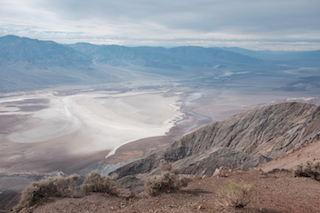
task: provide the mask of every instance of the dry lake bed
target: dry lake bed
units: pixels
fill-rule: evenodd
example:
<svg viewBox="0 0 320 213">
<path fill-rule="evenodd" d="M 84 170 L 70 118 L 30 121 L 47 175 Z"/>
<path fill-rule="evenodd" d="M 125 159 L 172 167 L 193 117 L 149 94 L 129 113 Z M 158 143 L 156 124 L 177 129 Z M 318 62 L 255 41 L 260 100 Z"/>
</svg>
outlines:
<svg viewBox="0 0 320 213">
<path fill-rule="evenodd" d="M 297 96 L 285 94 L 275 96 L 271 94 L 238 94 L 234 91 L 223 90 L 197 91 L 186 88 L 155 90 L 106 91 L 90 90 L 71 93 L 62 93 L 56 90 L 46 90 L 21 94 L 10 95 L 0 98 L 0 175 L 37 175 L 55 171 L 62 171 L 66 173 L 77 172 L 86 168 L 91 168 L 93 163 L 100 162 L 107 164 L 113 164 L 144 156 L 187 133 L 204 125 L 227 118 L 235 114 L 260 105 L 291 100 L 301 100 Z"/>
</svg>

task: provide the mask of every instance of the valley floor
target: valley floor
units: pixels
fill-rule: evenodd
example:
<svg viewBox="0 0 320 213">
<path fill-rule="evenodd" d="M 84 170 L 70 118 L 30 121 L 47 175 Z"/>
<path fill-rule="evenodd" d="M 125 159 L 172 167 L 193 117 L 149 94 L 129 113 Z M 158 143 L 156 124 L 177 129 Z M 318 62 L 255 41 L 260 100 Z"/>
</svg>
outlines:
<svg viewBox="0 0 320 213">
<path fill-rule="evenodd" d="M 265 104 L 289 101 L 305 101 L 305 97 L 309 97 L 308 101 L 319 102 L 319 98 L 306 96 L 306 94 L 292 94 L 277 92 L 277 94 L 269 93 L 238 92 L 233 89 L 196 90 L 188 87 L 177 87 L 169 86 L 161 90 L 152 89 L 148 90 L 112 91 L 97 91 L 87 88 L 79 91 L 67 90 L 45 90 L 23 95 L 8 96 L 0 98 L 0 174 L 4 176 L 21 175 L 31 176 L 58 171 L 70 174 L 75 172 L 79 174 L 84 169 L 94 169 L 91 164 L 97 163 L 114 164 L 146 156 L 160 147 L 177 139 L 188 132 L 215 121 L 220 121 L 240 112 Z M 108 160 L 104 156 L 109 156 Z"/>
</svg>

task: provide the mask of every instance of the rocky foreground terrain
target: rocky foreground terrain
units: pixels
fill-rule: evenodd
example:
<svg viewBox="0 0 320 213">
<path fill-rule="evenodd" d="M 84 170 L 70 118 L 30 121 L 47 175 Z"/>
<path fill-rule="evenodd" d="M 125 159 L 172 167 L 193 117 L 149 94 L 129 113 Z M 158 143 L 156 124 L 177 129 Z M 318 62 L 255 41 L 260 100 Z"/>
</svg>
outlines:
<svg viewBox="0 0 320 213">
<path fill-rule="evenodd" d="M 81 198 L 49 198 L 42 201 L 34 207 L 22 210 L 21 212 L 26 213 L 32 212 L 37 213 L 84 212 L 124 212 L 129 213 L 166 212 L 182 212 L 186 213 L 203 212 L 215 212 L 215 206 L 214 202 L 217 197 L 216 191 L 223 186 L 225 181 L 231 179 L 251 181 L 256 185 L 256 191 L 252 195 L 249 204 L 243 208 L 221 210 L 216 212 L 249 212 L 272 213 L 311 213 L 320 212 L 320 183 L 310 178 L 302 177 L 294 177 L 290 172 L 284 171 L 273 172 L 266 174 L 262 173 L 257 170 L 244 171 L 240 170 L 227 173 L 228 177 L 198 177 L 185 188 L 181 191 L 174 193 L 165 193 L 155 197 L 146 197 L 141 195 L 134 197 L 127 191 L 123 191 L 122 196 L 118 197 L 110 196 L 106 194 L 97 193 Z"/>
<path fill-rule="evenodd" d="M 308 161 L 315 162 L 320 160 L 320 107 L 315 105 L 296 103 L 283 103 L 258 108 L 236 115 L 224 121 L 212 124 L 187 135 L 147 157 L 127 165 L 115 171 L 118 176 L 118 182 L 122 188 L 119 196 L 112 196 L 101 193 L 96 193 L 79 198 L 43 198 L 35 206 L 24 209 L 20 212 L 154 212 L 214 212 L 219 189 L 223 187 L 226 180 L 247 181 L 254 183 L 255 189 L 250 197 L 250 202 L 243 208 L 225 209 L 221 212 L 263 212 L 267 213 L 290 212 L 320 212 L 320 183 L 316 180 L 309 177 L 295 177 L 291 169 L 300 164 Z M 179 169 L 181 173 L 188 174 L 193 178 L 187 187 L 175 192 L 169 190 L 155 197 L 147 196 L 143 191 L 144 181 L 149 177 L 156 174 L 160 174 L 159 163 L 161 159 L 171 162 L 174 168 Z M 222 166 L 226 168 L 224 173 L 212 174 Z"/>
</svg>

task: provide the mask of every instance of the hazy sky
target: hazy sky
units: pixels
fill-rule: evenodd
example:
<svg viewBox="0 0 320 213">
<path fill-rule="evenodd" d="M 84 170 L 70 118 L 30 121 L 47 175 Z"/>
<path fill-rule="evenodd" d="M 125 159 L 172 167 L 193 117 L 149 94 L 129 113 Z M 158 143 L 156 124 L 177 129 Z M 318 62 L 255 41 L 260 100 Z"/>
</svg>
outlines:
<svg viewBox="0 0 320 213">
<path fill-rule="evenodd" d="M 92 0 L 88 1 L 80 0 L 0 0 L 0 37 L 9 34 L 45 40 L 53 40 L 59 43 L 67 43 L 86 42 L 98 44 L 116 44 L 130 46 L 180 46 L 184 45 L 213 46 L 235 46 L 252 49 L 291 50 L 311 50 L 320 49 L 320 0 L 112 0 Z"/>
</svg>

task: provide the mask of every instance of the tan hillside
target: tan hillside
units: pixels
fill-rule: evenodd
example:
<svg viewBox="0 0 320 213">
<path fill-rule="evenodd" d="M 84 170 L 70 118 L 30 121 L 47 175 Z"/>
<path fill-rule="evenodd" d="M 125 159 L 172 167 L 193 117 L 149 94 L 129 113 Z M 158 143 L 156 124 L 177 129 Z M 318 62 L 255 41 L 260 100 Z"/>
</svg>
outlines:
<svg viewBox="0 0 320 213">
<path fill-rule="evenodd" d="M 263 171 L 267 172 L 272 171 L 272 170 L 277 168 L 282 169 L 290 169 L 299 164 L 309 161 L 314 162 L 312 161 L 320 160 L 320 141 L 315 142 L 310 144 L 304 145 L 293 151 L 283 156 L 260 166 L 259 166 Z"/>
</svg>

